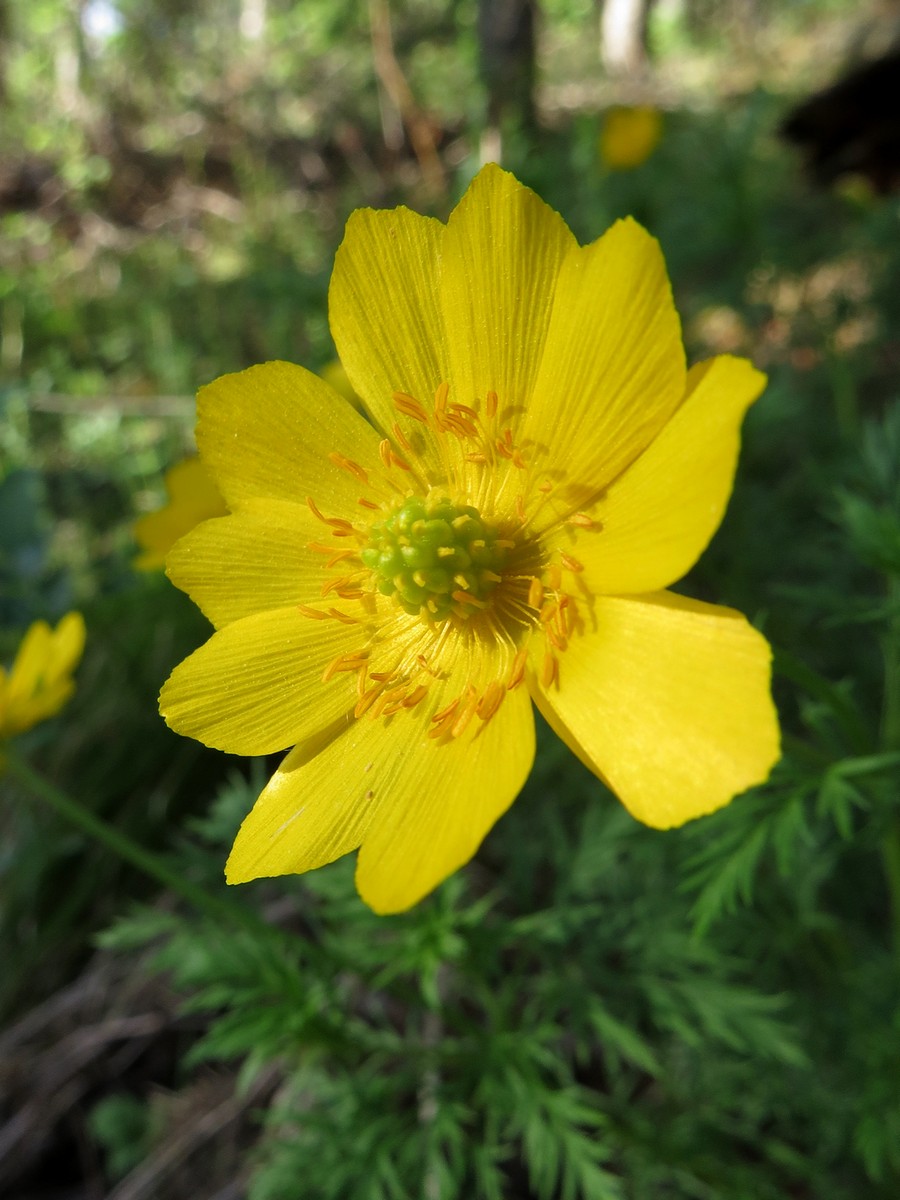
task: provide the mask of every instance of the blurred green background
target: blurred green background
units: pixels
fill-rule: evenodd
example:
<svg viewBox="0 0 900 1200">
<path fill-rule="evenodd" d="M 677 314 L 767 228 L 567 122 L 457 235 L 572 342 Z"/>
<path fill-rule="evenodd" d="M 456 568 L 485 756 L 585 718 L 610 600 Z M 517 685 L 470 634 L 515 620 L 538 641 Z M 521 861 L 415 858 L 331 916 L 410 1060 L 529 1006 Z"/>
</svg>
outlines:
<svg viewBox="0 0 900 1200">
<path fill-rule="evenodd" d="M 91 810 L 218 896 L 226 848 L 268 772 L 171 735 L 156 713 L 156 693 L 172 667 L 207 636 L 204 619 L 160 574 L 134 572 L 133 521 L 164 503 L 162 471 L 192 449 L 193 392 L 218 374 L 279 357 L 319 370 L 334 358 L 325 303 L 333 255 L 354 207 L 402 204 L 445 218 L 486 156 L 497 158 L 561 212 L 583 242 L 631 212 L 663 243 L 691 361 L 726 351 L 749 356 L 770 375 L 769 389 L 748 417 L 740 476 L 725 524 L 685 590 L 745 610 L 773 642 L 786 757 L 770 784 L 713 817 L 666 836 L 641 828 L 549 737 L 527 789 L 469 867 L 407 916 L 377 920 L 356 900 L 348 861 L 304 879 L 256 883 L 231 894 L 247 917 L 233 926 L 195 913 L 0 777 L 0 1192 L 14 1200 L 403 1200 L 894 1199 L 900 1190 L 900 259 L 897 199 L 857 175 L 817 188 L 777 129 L 793 105 L 900 36 L 898 5 L 854 0 L 662 0 L 639 11 L 639 36 L 616 40 L 612 0 L 494 0 L 2 0 L 0 13 L 0 660 L 8 662 L 27 623 L 81 608 L 89 628 L 77 695 L 61 716 L 21 739 L 32 763 Z M 597 153 L 605 109 L 638 103 L 662 112 L 662 139 L 645 163 L 612 171 Z M 899 120 L 897 94 L 863 112 L 863 121 Z"/>
</svg>

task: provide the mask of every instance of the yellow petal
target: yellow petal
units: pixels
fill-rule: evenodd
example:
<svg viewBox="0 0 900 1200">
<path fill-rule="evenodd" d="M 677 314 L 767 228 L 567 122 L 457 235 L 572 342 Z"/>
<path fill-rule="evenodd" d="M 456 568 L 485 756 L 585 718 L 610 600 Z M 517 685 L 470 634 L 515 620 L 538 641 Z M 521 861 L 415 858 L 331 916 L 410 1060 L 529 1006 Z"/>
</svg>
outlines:
<svg viewBox="0 0 900 1200">
<path fill-rule="evenodd" d="M 47 678 L 56 682 L 72 672 L 80 660 L 83 653 L 86 637 L 86 630 L 83 615 L 78 612 L 70 612 L 63 617 L 52 633 Z"/>
<path fill-rule="evenodd" d="M 339 672 L 325 684 L 322 672 L 338 655 L 354 653 L 366 644 L 372 632 L 338 622 L 308 619 L 295 606 L 251 615 L 226 626 L 175 669 L 160 694 L 160 710 L 167 723 L 177 732 L 234 754 L 257 755 L 280 751 L 316 733 L 354 707 L 356 697 L 356 672 Z"/>
<path fill-rule="evenodd" d="M 284 759 L 240 827 L 225 868 L 227 883 L 236 884 L 262 877 L 299 873 L 327 864 L 360 846 L 375 808 L 369 796 L 372 768 L 352 757 L 352 748 L 366 735 L 375 742 L 385 739 L 379 723 L 367 720 L 356 722 L 350 715 L 319 735 L 294 748 Z"/>
<path fill-rule="evenodd" d="M 413 396 L 430 413 L 436 388 L 447 377 L 443 354 L 444 339 L 438 295 L 443 224 L 403 208 L 381 211 L 366 209 L 355 211 L 348 220 L 344 239 L 336 255 L 329 293 L 329 322 L 338 353 L 353 387 L 382 431 L 389 435 L 397 419 L 407 434 L 414 431 L 423 459 L 436 478 L 442 471 L 440 454 L 434 438 L 424 426 L 401 417 L 392 398 L 397 391 Z"/>
<path fill-rule="evenodd" d="M 408 909 L 473 856 L 489 830 L 512 803 L 528 776 L 534 759 L 534 722 L 529 699 L 524 687 L 508 693 L 496 714 L 485 724 L 476 717 L 462 736 L 439 743 L 420 734 L 389 749 L 379 745 L 377 765 L 385 799 L 377 809 L 358 856 L 356 883 L 361 896 L 377 913 L 395 913 Z"/>
<path fill-rule="evenodd" d="M 71 674 L 82 655 L 85 638 L 85 625 L 81 613 L 73 612 L 63 617 L 53 631 L 45 621 L 36 621 L 26 632 L 8 677 L 0 677 L 0 727 L 4 736 L 13 736 L 56 714 L 71 696 L 75 686 Z"/>
<path fill-rule="evenodd" d="M 11 668 L 7 688 L 10 705 L 17 704 L 31 697 L 37 688 L 50 660 L 53 639 L 50 627 L 45 621 L 40 620 L 33 623 L 26 632 Z"/>
<path fill-rule="evenodd" d="M 545 691 L 535 686 L 535 699 L 548 721 L 589 768 L 601 775 L 637 820 L 658 828 L 672 827 L 726 805 L 737 793 L 764 781 L 780 755 L 777 716 L 770 695 L 770 649 L 764 638 L 737 612 L 664 592 L 638 598 L 604 597 L 596 600 L 585 618 L 585 632 L 574 635 L 559 664 L 559 684 Z"/>
<path fill-rule="evenodd" d="M 167 573 L 176 586 L 187 592 L 216 628 L 251 614 L 301 603 L 326 612 L 331 606 L 354 616 L 360 604 L 343 602 L 333 594 L 324 599 L 321 594 L 323 584 L 352 572 L 354 564 L 339 564 L 327 570 L 327 555 L 308 549 L 310 543 L 334 547 L 335 553 L 342 548 L 342 541 L 328 537 L 329 532 L 306 507 L 279 501 L 247 501 L 237 513 L 200 524 L 177 543 L 167 558 Z"/>
<path fill-rule="evenodd" d="M 681 578 L 699 558 L 720 523 L 731 491 L 740 443 L 740 425 L 745 412 L 764 387 L 766 378 L 745 360 L 724 356 L 696 366 L 689 373 L 686 400 L 650 446 L 586 513 L 596 521 L 594 529 L 564 526 L 547 536 L 548 550 L 559 549 L 575 557 L 586 567 L 581 579 L 592 594 L 642 593 L 666 587 Z"/>
<path fill-rule="evenodd" d="M 442 686 L 436 686 L 418 709 L 375 720 L 365 717 L 297 750 L 290 753 L 242 826 L 226 868 L 229 882 L 241 882 L 261 876 L 305 871 L 329 861 L 362 844 L 357 870 L 357 883 L 363 899 L 378 912 L 397 912 L 408 908 L 473 856 L 487 832 L 512 802 L 527 777 L 534 755 L 534 729 L 530 701 L 523 687 L 508 695 L 487 723 L 475 716 L 457 739 L 436 740 L 427 736 L 432 716 L 465 677 L 463 669 Z"/>
<path fill-rule="evenodd" d="M 451 216 L 443 243 L 441 297 L 450 366 L 451 399 L 471 406 L 491 389 L 498 394 L 500 425 L 515 428 L 534 385 L 547 336 L 558 275 L 567 253 L 578 245 L 561 217 L 511 175 L 492 163 L 479 172 Z"/>
<path fill-rule="evenodd" d="M 378 433 L 344 400 L 316 375 L 289 363 L 273 362 L 221 377 L 199 391 L 197 437 L 201 457 L 231 509 L 257 497 L 303 504 L 310 495 L 326 516 L 356 517 L 360 512 L 358 501 L 363 486 L 358 478 L 329 459 L 329 454 L 337 453 L 372 472 L 368 492 L 373 492 L 378 475 Z"/>
<path fill-rule="evenodd" d="M 165 475 L 165 486 L 169 499 L 166 505 L 158 511 L 150 513 L 136 521 L 133 530 L 135 539 L 144 551 L 135 558 L 135 567 L 144 570 L 158 569 L 164 565 L 167 552 L 178 539 L 202 521 L 225 514 L 227 510 L 224 500 L 198 457 L 193 456 L 174 465 Z"/>
<path fill-rule="evenodd" d="M 551 525 L 556 518 L 589 503 L 643 452 L 678 407 L 684 395 L 686 374 L 679 322 L 658 243 L 631 219 L 619 221 L 593 245 L 569 251 L 560 271 L 547 341 L 530 405 L 521 430 L 523 449 L 535 479 L 548 479 L 558 486 L 533 523 L 537 533 Z"/>
</svg>

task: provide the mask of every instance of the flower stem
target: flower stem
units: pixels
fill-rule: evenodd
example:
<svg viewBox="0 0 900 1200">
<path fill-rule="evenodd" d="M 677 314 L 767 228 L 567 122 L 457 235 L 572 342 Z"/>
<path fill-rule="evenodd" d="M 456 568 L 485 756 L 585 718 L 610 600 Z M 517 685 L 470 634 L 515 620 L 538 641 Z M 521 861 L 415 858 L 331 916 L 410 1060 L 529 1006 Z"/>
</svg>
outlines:
<svg viewBox="0 0 900 1200">
<path fill-rule="evenodd" d="M 28 790 L 89 836 L 163 886 L 177 894 L 200 911 L 218 920 L 224 917 L 245 925 L 259 926 L 260 922 L 256 914 L 242 905 L 215 896 L 171 867 L 158 855 L 145 849 L 124 833 L 91 812 L 36 771 L 9 748 L 4 747 L 4 766 Z"/>
</svg>

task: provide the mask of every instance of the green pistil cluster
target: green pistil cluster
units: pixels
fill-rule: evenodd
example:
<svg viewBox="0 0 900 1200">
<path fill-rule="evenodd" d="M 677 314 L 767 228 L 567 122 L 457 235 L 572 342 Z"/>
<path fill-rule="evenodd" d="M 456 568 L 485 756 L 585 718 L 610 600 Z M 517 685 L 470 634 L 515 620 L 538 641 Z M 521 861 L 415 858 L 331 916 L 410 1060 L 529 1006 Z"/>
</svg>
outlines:
<svg viewBox="0 0 900 1200">
<path fill-rule="evenodd" d="M 409 614 L 422 616 L 431 621 L 442 621 L 454 614 L 465 619 L 485 606 L 488 597 L 500 580 L 499 572 L 510 545 L 472 506 L 456 505 L 440 494 L 424 499 L 412 497 L 403 502 L 391 515 L 371 526 L 369 545 L 361 551 L 362 562 L 373 572 L 378 592 L 393 598 Z"/>
</svg>

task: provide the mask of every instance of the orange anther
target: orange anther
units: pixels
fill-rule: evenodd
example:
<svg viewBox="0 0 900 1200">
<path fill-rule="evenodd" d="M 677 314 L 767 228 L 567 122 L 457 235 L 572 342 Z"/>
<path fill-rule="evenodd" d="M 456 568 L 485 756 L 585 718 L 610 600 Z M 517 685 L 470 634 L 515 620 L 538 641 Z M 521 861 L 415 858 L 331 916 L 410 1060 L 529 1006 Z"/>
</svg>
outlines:
<svg viewBox="0 0 900 1200">
<path fill-rule="evenodd" d="M 428 423 L 428 417 L 421 403 L 413 397 L 406 393 L 400 392 L 395 392 L 392 397 L 395 405 L 400 412 L 424 424 Z"/>
<path fill-rule="evenodd" d="M 396 421 L 392 426 L 392 431 L 397 442 L 403 450 L 410 454 L 413 454 L 413 449 L 398 423 Z"/>
<path fill-rule="evenodd" d="M 521 684 L 524 677 L 527 658 L 527 650 L 523 647 L 517 653 L 513 661 L 512 667 L 507 685 L 507 690 L 512 690 Z"/>
<path fill-rule="evenodd" d="M 501 682 L 494 680 L 489 684 L 478 703 L 476 712 L 480 719 L 486 722 L 492 717 L 499 707 L 505 695 L 505 688 Z"/>
</svg>

